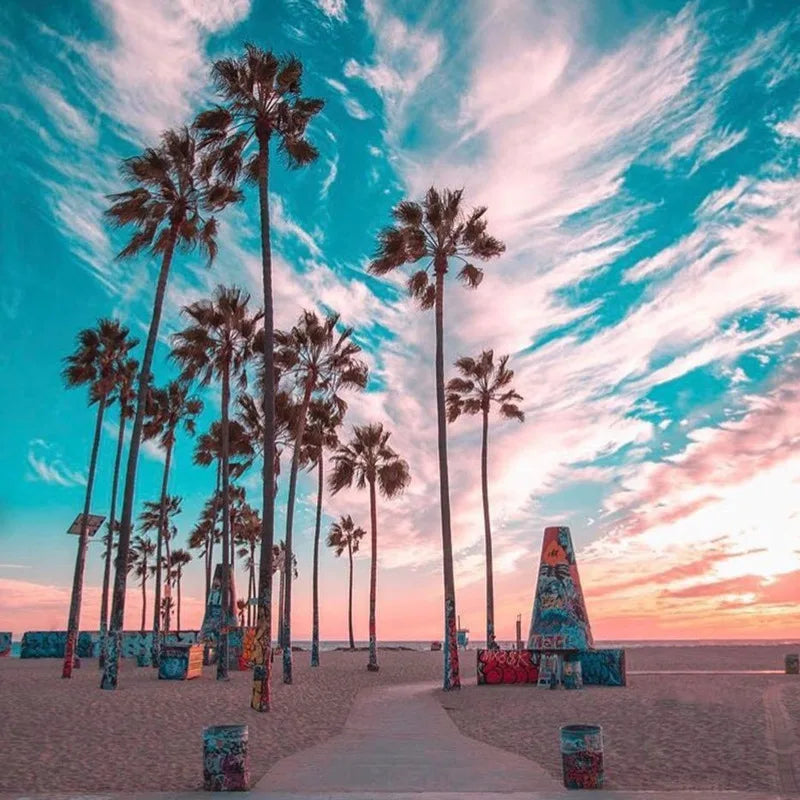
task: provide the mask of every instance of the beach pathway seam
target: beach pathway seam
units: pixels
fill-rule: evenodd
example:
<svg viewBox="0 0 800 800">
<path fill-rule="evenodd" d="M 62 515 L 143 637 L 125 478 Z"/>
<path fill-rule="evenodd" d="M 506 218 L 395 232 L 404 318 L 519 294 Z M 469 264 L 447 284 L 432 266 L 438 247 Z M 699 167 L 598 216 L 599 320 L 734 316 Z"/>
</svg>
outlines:
<svg viewBox="0 0 800 800">
<path fill-rule="evenodd" d="M 776 756 L 777 762 L 778 787 L 781 792 L 787 794 L 794 794 L 800 792 L 800 747 L 794 735 L 792 725 L 789 714 L 782 700 L 781 695 L 783 684 L 779 683 L 773 683 L 764 691 L 763 700 L 767 720 L 767 733 L 772 749 Z"/>
</svg>

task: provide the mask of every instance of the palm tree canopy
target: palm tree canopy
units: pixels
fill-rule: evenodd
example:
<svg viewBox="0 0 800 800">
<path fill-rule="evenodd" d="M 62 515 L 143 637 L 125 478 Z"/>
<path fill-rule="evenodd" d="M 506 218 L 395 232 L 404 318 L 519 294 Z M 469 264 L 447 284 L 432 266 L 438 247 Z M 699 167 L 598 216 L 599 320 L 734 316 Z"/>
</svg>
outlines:
<svg viewBox="0 0 800 800">
<path fill-rule="evenodd" d="M 215 492 L 205 503 L 197 523 L 189 535 L 188 548 L 201 550 L 201 555 L 205 555 L 207 547 L 211 541 L 218 543 L 221 537 L 221 529 L 217 524 L 221 499 L 221 493 Z"/>
<path fill-rule="evenodd" d="M 139 516 L 139 527 L 143 532 L 157 531 L 159 526 L 161 505 L 159 501 L 145 501 L 143 509 Z M 164 522 L 165 526 L 170 525 L 173 518 L 182 512 L 182 498 L 175 495 L 167 495 L 165 499 L 164 514 Z"/>
<path fill-rule="evenodd" d="M 148 395 L 146 409 L 147 416 L 143 428 L 143 436 L 145 440 L 158 438 L 161 448 L 168 449 L 174 444 L 176 430 L 181 424 L 188 435 L 194 435 L 196 429 L 195 418 L 203 411 L 203 402 L 197 397 L 189 394 L 190 389 L 186 381 L 178 380 L 169 382 L 163 389 L 151 388 Z"/>
<path fill-rule="evenodd" d="M 112 204 L 104 213 L 115 227 L 134 226 L 136 231 L 117 258 L 133 257 L 146 249 L 156 254 L 166 252 L 172 239 L 179 250 L 187 253 L 199 248 L 207 257 L 210 265 L 217 253 L 217 224 L 214 216 L 208 216 L 241 199 L 241 193 L 219 176 L 213 179 L 201 160 L 194 134 L 185 127 L 163 133 L 160 144 L 122 162 L 121 177 L 134 188 L 108 196 Z"/>
<path fill-rule="evenodd" d="M 229 443 L 230 473 L 232 478 L 239 478 L 252 465 L 255 455 L 254 443 L 249 432 L 239 421 L 232 418 L 229 422 Z M 194 463 L 200 466 L 208 466 L 222 458 L 222 422 L 218 420 L 213 422 L 208 432 L 200 435 L 197 440 L 193 457 Z"/>
<path fill-rule="evenodd" d="M 131 545 L 131 549 L 133 557 L 133 568 L 136 576 L 141 578 L 143 583 L 145 581 L 149 571 L 149 559 L 155 555 L 156 547 L 154 543 L 147 537 L 139 535 L 135 537 Z"/>
<path fill-rule="evenodd" d="M 448 259 L 453 258 L 463 263 L 457 277 L 469 288 L 477 288 L 483 277 L 483 270 L 472 263 L 475 259 L 484 261 L 500 255 L 506 248 L 502 242 L 487 233 L 486 207 L 478 207 L 467 213 L 462 205 L 463 190 L 441 190 L 431 187 L 421 203 L 406 201 L 399 203 L 392 211 L 395 223 L 380 232 L 377 249 L 368 268 L 373 275 L 384 275 L 406 264 L 426 262 L 409 277 L 407 284 L 409 293 L 423 309 L 431 309 L 435 302 L 435 284 L 429 280 L 429 270 L 432 265 L 435 272 L 447 273 Z"/>
<path fill-rule="evenodd" d="M 507 365 L 509 356 L 504 354 L 495 365 L 493 350 L 483 350 L 478 358 L 462 357 L 454 363 L 461 375 L 448 381 L 446 398 L 448 421 L 453 422 L 463 413 L 473 415 L 484 411 L 488 412 L 493 403 L 498 405 L 500 413 L 504 418 L 524 421 L 524 414 L 516 404 L 523 399 L 510 385 L 515 373 Z"/>
<path fill-rule="evenodd" d="M 237 287 L 227 287 L 218 285 L 211 300 L 200 300 L 183 308 L 183 313 L 193 321 L 189 327 L 173 336 L 173 346 L 171 357 L 182 366 L 181 377 L 186 380 L 198 380 L 202 386 L 208 385 L 214 376 L 221 379 L 226 369 L 236 379 L 241 390 L 247 387 L 247 372 L 245 367 L 254 354 L 254 338 L 263 313 L 250 314 L 248 309 L 249 295 Z"/>
<path fill-rule="evenodd" d="M 191 562 L 193 557 L 187 550 L 180 548 L 172 550 L 170 557 L 170 567 L 176 568 L 180 570 L 186 565 Z"/>
<path fill-rule="evenodd" d="M 225 183 L 235 184 L 243 173 L 246 179 L 255 181 L 258 171 L 257 155 L 250 146 L 253 141 L 268 142 L 273 135 L 278 136 L 278 147 L 290 169 L 306 165 L 317 159 L 318 151 L 306 138 L 306 129 L 312 118 L 323 109 L 324 100 L 301 97 L 303 65 L 294 55 L 280 56 L 247 43 L 242 57 L 217 60 L 212 69 L 212 77 L 223 104 L 198 114 L 194 126 L 200 137 L 200 147 L 207 151 L 207 171 L 217 173 Z"/>
<path fill-rule="evenodd" d="M 337 430 L 341 425 L 343 420 L 334 403 L 326 399 L 314 399 L 310 403 L 300 456 L 300 463 L 309 468 L 313 468 L 322 456 L 325 449 L 332 450 L 338 446 L 339 442 Z"/>
<path fill-rule="evenodd" d="M 281 540 L 277 545 L 273 545 L 273 572 L 283 571 L 286 558 L 286 545 L 284 540 Z M 298 579 L 297 560 L 296 553 L 292 554 L 293 577 Z"/>
<path fill-rule="evenodd" d="M 390 498 L 403 491 L 410 482 L 409 465 L 388 444 L 391 433 L 384 429 L 381 422 L 367 425 L 354 427 L 352 440 L 348 443 L 340 445 L 332 457 L 333 469 L 329 479 L 329 488 L 333 494 L 355 483 L 358 488 L 362 489 L 369 484 L 376 483 L 382 495 Z"/>
<path fill-rule="evenodd" d="M 139 367 L 138 360 L 129 357 L 120 363 L 116 372 L 114 390 L 116 398 L 120 404 L 121 413 L 124 419 L 133 419 L 135 412 L 136 386 L 135 383 Z"/>
<path fill-rule="evenodd" d="M 366 387 L 368 375 L 367 365 L 356 357 L 362 350 L 351 338 L 354 329 L 347 327 L 337 330 L 339 314 L 329 314 L 322 321 L 314 311 L 305 310 L 296 325 L 289 332 L 275 331 L 275 361 L 282 373 L 294 386 L 303 391 L 308 387 L 315 393 L 332 401 L 338 413 L 343 416 L 348 406 L 339 392 L 346 389 L 360 390 Z"/>
<path fill-rule="evenodd" d="M 129 329 L 116 320 L 110 319 L 99 319 L 96 328 L 88 328 L 80 331 L 77 336 L 77 349 L 64 359 L 65 363 L 62 375 L 67 386 L 72 389 L 89 383 L 90 389 L 90 405 L 104 397 L 108 403 L 110 393 L 115 389 L 123 374 L 127 376 L 132 361 L 134 377 L 136 369 L 136 362 L 128 358 L 129 351 L 138 344 L 138 340 L 129 338 Z"/>
<path fill-rule="evenodd" d="M 264 416 L 263 397 L 255 398 L 248 393 L 244 392 L 237 396 L 237 418 L 243 429 L 246 437 L 256 452 L 263 452 L 264 432 Z M 278 388 L 275 395 L 275 445 L 277 449 L 287 446 L 291 443 L 292 432 L 295 428 L 298 408 L 290 392 L 284 389 Z M 263 355 L 263 348 L 256 344 L 257 352 Z"/>
<path fill-rule="evenodd" d="M 345 516 L 341 516 L 339 520 L 331 524 L 327 539 L 327 546 L 335 549 L 335 555 L 338 557 L 349 549 L 352 553 L 358 552 L 360 540 L 366 535 L 366 531 L 360 527 L 356 527 L 350 515 Z"/>
</svg>

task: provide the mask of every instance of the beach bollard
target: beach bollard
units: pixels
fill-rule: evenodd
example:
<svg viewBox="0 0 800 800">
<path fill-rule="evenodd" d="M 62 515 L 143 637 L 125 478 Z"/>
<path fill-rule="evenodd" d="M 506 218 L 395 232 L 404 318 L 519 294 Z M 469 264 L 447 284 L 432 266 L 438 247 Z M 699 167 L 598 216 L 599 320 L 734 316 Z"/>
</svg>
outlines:
<svg viewBox="0 0 800 800">
<path fill-rule="evenodd" d="M 794 653 L 785 655 L 785 674 L 800 674 L 800 654 Z"/>
<path fill-rule="evenodd" d="M 249 771 L 247 746 L 248 738 L 248 725 L 220 725 L 203 728 L 204 762 L 203 770 L 204 778 L 204 789 L 210 791 L 247 791 L 249 782 Z"/>
<path fill-rule="evenodd" d="M 564 786 L 569 789 L 602 789 L 604 779 L 603 762 L 602 729 L 599 725 L 579 725 L 562 726 L 560 731 L 563 777 Z"/>
<path fill-rule="evenodd" d="M 563 664 L 563 671 L 562 682 L 565 689 L 581 689 L 583 686 L 581 661 L 579 656 L 572 656 L 571 654 L 565 657 Z"/>
</svg>

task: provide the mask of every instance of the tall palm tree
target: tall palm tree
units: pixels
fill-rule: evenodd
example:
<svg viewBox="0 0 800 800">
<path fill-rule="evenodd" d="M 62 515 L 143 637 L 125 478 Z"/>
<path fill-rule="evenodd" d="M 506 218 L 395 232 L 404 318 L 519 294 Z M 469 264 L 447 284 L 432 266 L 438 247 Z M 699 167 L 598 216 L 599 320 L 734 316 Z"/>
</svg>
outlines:
<svg viewBox="0 0 800 800">
<path fill-rule="evenodd" d="M 103 540 L 105 547 L 100 622 L 100 649 L 98 663 L 100 669 L 104 668 L 108 614 L 108 605 L 111 570 L 111 560 L 114 537 L 118 530 L 118 523 L 116 519 L 116 509 L 121 458 L 127 421 L 134 416 L 134 387 L 138 362 L 130 357 L 118 366 L 115 377 L 115 387 L 116 397 L 119 404 L 119 414 L 118 431 L 107 533 Z"/>
<path fill-rule="evenodd" d="M 352 608 L 353 604 L 353 556 L 359 549 L 360 540 L 366 535 L 366 531 L 360 527 L 355 527 L 351 515 L 340 517 L 339 521 L 332 524 L 327 540 L 327 545 L 335 549 L 335 554 L 338 558 L 347 550 L 349 559 L 348 621 L 349 627 L 349 643 L 351 651 L 355 649 Z"/>
<path fill-rule="evenodd" d="M 408 291 L 422 309 L 435 308 L 435 360 L 441 521 L 442 525 L 445 634 L 443 686 L 445 690 L 460 688 L 456 619 L 455 591 L 448 476 L 444 376 L 444 281 L 451 259 L 464 263 L 457 277 L 469 288 L 478 288 L 484 271 L 470 262 L 498 257 L 505 249 L 505 244 L 486 233 L 485 207 L 480 207 L 467 214 L 462 206 L 462 190 L 438 190 L 431 186 L 422 202 L 402 201 L 393 210 L 394 224 L 380 232 L 376 254 L 369 266 L 369 272 L 379 275 L 390 273 L 406 264 L 426 263 L 408 279 Z M 433 266 L 433 283 L 428 273 Z"/>
<path fill-rule="evenodd" d="M 147 537 L 138 535 L 132 543 L 131 551 L 133 554 L 132 561 L 134 573 L 140 580 L 140 585 L 142 589 L 142 613 L 140 634 L 144 636 L 146 628 L 146 585 L 147 577 L 151 569 L 150 559 L 155 555 L 156 548 L 152 541 Z"/>
<path fill-rule="evenodd" d="M 236 555 L 245 560 L 245 566 L 248 572 L 247 619 L 247 625 L 252 626 L 252 600 L 256 595 L 256 576 L 255 572 L 256 562 L 256 550 L 260 541 L 261 531 L 261 521 L 258 512 L 248 505 L 242 514 L 239 526 L 235 536 L 236 543 L 240 545 Z"/>
<path fill-rule="evenodd" d="M 337 429 L 342 423 L 342 418 L 333 402 L 326 400 L 312 400 L 309 406 L 308 418 L 301 455 L 301 463 L 309 469 L 317 468 L 318 480 L 313 557 L 312 580 L 312 628 L 311 667 L 319 666 L 319 596 L 318 585 L 319 563 L 319 548 L 324 481 L 323 468 L 325 449 L 335 449 L 339 443 Z"/>
<path fill-rule="evenodd" d="M 169 563 L 168 522 L 168 483 L 177 430 L 181 426 L 188 435 L 193 436 L 196 429 L 196 417 L 202 412 L 203 404 L 199 398 L 191 394 L 187 381 L 172 381 L 163 389 L 152 387 L 148 398 L 147 415 L 143 428 L 144 440 L 156 440 L 165 454 L 165 458 L 158 515 L 156 519 L 157 545 L 152 653 L 151 661 L 153 667 L 158 667 L 160 659 L 161 639 L 159 626 L 161 603 L 162 569 L 162 544 L 166 543 L 166 562 Z M 169 498 L 172 502 L 177 501 L 177 507 L 170 510 L 172 515 L 180 512 L 180 498 Z"/>
<path fill-rule="evenodd" d="M 391 498 L 403 491 L 410 481 L 409 465 L 387 444 L 391 434 L 379 423 L 367 425 L 354 427 L 353 436 L 350 442 L 339 446 L 333 457 L 333 470 L 329 480 L 330 491 L 335 494 L 345 487 L 351 487 L 354 481 L 359 490 L 368 486 L 370 501 L 371 549 L 369 635 L 369 655 L 368 670 L 377 671 L 379 667 L 377 660 L 376 625 L 377 534 L 376 484 L 384 498 Z"/>
<path fill-rule="evenodd" d="M 176 622 L 178 635 L 180 635 L 181 629 L 181 583 L 183 575 L 183 568 L 192 561 L 192 555 L 188 551 L 181 548 L 177 548 L 172 551 L 170 558 L 170 566 L 174 584 L 176 588 L 177 596 L 177 617 Z"/>
<path fill-rule="evenodd" d="M 243 391 L 247 385 L 247 365 L 253 355 L 253 345 L 258 323 L 263 316 L 261 312 L 251 315 L 248 310 L 249 296 L 236 287 L 229 288 L 219 285 L 211 300 L 198 301 L 184 308 L 183 313 L 193 321 L 189 327 L 174 336 L 172 356 L 182 367 L 182 377 L 187 380 L 199 380 L 201 385 L 208 385 L 214 377 L 221 381 L 222 414 L 221 421 L 222 447 L 222 518 L 223 568 L 222 572 L 223 622 L 218 653 L 217 680 L 228 680 L 228 647 L 227 614 L 235 616 L 234 608 L 228 608 L 230 593 L 231 542 L 230 533 L 230 507 L 229 420 L 231 381 L 235 381 Z"/>
<path fill-rule="evenodd" d="M 266 371 L 263 387 L 264 426 L 263 509 L 258 598 L 259 602 L 258 636 L 260 651 L 254 670 L 251 704 L 256 711 L 270 711 L 272 555 L 274 540 L 274 487 L 275 389 L 273 363 L 273 331 L 272 264 L 270 234 L 269 187 L 270 144 L 274 142 L 290 168 L 308 165 L 317 158 L 317 150 L 305 137 L 307 124 L 324 106 L 323 100 L 303 98 L 301 94 L 302 63 L 295 57 L 282 58 L 247 43 L 241 57 L 215 61 L 212 73 L 222 105 L 200 114 L 194 125 L 205 135 L 202 143 L 211 153 L 211 162 L 226 181 L 233 182 L 244 172 L 246 178 L 258 184 L 262 253 L 262 280 L 265 335 L 262 340 Z"/>
<path fill-rule="evenodd" d="M 282 540 L 273 548 L 274 571 L 279 573 L 278 600 L 278 646 L 283 649 L 285 630 L 284 624 L 285 606 L 285 578 L 286 574 L 287 550 L 285 542 Z M 291 571 L 294 579 L 298 578 L 297 560 L 294 554 L 292 556 L 292 567 Z"/>
<path fill-rule="evenodd" d="M 94 435 L 91 451 L 78 544 L 69 612 L 62 677 L 71 679 L 74 662 L 75 648 L 79 629 L 84 569 L 88 542 L 88 522 L 104 413 L 107 407 L 114 399 L 112 395 L 120 368 L 136 341 L 129 339 L 129 330 L 116 320 L 100 319 L 96 328 L 83 329 L 77 336 L 77 350 L 65 358 L 65 366 L 62 375 L 68 389 L 85 385 L 89 386 L 89 405 L 97 404 Z"/>
<path fill-rule="evenodd" d="M 112 203 L 105 214 L 115 227 L 132 226 L 136 230 L 117 258 L 127 258 L 146 252 L 161 258 L 152 314 L 138 382 L 135 416 L 128 456 L 110 625 L 109 649 L 101 683 L 101 688 L 116 689 L 118 681 L 119 647 L 124 615 L 127 554 L 131 535 L 136 474 L 153 358 L 170 268 L 175 250 L 186 252 L 198 249 L 207 254 L 209 264 L 216 254 L 217 223 L 214 217 L 207 215 L 223 209 L 242 195 L 224 181 L 210 178 L 197 155 L 194 137 L 187 128 L 165 132 L 158 147 L 146 149 L 142 154 L 122 161 L 121 175 L 133 188 L 111 196 Z"/>
<path fill-rule="evenodd" d="M 524 414 L 516 404 L 523 399 L 510 385 L 515 372 L 507 367 L 509 356 L 504 354 L 495 365 L 493 350 L 483 350 L 478 359 L 467 357 L 460 358 L 454 363 L 462 376 L 453 378 L 447 384 L 447 410 L 448 422 L 452 423 L 463 413 L 471 415 L 482 414 L 482 428 L 481 473 L 485 542 L 486 578 L 486 637 L 487 647 L 492 647 L 495 640 L 492 544 L 488 492 L 488 435 L 489 415 L 492 405 L 498 406 L 502 418 L 524 421 Z"/>
<path fill-rule="evenodd" d="M 292 683 L 291 621 L 292 581 L 290 566 L 293 549 L 293 516 L 297 478 L 303 444 L 309 406 L 313 396 L 331 401 L 339 414 L 344 414 L 347 404 L 339 393 L 346 389 L 360 390 L 366 386 L 368 373 L 366 364 L 357 358 L 362 349 L 351 340 L 353 328 L 345 328 L 337 332 L 339 314 L 329 314 L 321 321 L 314 312 L 304 311 L 297 324 L 289 332 L 275 331 L 274 337 L 277 345 L 275 360 L 300 397 L 293 439 L 293 452 L 289 482 L 285 541 L 288 555 L 285 565 L 285 607 L 283 617 L 283 683 Z"/>
<path fill-rule="evenodd" d="M 219 505 L 219 489 L 205 503 L 197 523 L 190 533 L 188 544 L 189 548 L 200 550 L 204 560 L 205 572 L 205 588 L 204 603 L 207 604 L 210 590 L 211 572 L 214 544 L 220 540 L 221 532 L 217 524 L 218 516 L 217 510 Z"/>
</svg>

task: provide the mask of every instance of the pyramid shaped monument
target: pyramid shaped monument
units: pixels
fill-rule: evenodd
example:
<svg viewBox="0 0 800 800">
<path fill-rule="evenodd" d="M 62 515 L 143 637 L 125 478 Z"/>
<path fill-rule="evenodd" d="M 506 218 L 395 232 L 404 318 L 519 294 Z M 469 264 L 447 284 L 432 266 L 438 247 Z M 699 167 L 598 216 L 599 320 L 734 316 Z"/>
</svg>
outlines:
<svg viewBox="0 0 800 800">
<path fill-rule="evenodd" d="M 530 628 L 526 648 L 537 650 L 587 650 L 593 648 L 593 639 L 579 576 L 569 527 L 545 527 Z"/>
</svg>

